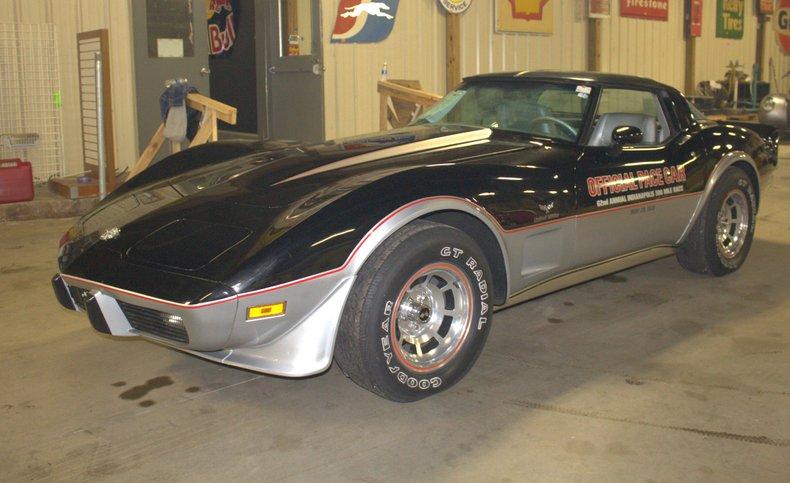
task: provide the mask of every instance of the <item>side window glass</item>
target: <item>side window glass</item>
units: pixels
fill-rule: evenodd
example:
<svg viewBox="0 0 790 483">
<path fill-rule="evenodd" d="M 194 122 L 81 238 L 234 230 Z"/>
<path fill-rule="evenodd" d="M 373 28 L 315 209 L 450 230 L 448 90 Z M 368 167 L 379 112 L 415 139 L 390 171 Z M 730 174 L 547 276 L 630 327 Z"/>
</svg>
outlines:
<svg viewBox="0 0 790 483">
<path fill-rule="evenodd" d="M 666 118 L 656 95 L 651 92 L 627 89 L 607 89 L 602 91 L 594 121 L 595 125 L 588 145 L 595 146 L 610 146 L 612 142 L 612 135 L 615 129 L 624 126 L 637 127 L 642 133 L 642 141 L 637 144 L 647 146 L 660 144 L 669 136 L 670 131 Z"/>
</svg>

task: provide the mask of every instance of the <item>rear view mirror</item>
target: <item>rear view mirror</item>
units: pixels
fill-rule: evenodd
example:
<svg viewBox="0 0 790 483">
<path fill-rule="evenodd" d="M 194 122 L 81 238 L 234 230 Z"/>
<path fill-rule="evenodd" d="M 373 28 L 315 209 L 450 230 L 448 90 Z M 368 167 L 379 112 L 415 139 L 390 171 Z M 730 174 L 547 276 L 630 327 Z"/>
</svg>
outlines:
<svg viewBox="0 0 790 483">
<path fill-rule="evenodd" d="M 624 125 L 615 128 L 612 133 L 612 145 L 617 146 L 641 144 L 643 138 L 643 131 L 637 127 Z"/>
</svg>

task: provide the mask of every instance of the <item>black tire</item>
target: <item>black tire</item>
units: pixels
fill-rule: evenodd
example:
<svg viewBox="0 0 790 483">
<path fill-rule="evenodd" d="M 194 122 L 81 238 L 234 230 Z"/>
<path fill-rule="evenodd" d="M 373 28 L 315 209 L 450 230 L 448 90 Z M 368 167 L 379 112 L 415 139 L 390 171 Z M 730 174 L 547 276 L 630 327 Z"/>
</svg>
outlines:
<svg viewBox="0 0 790 483">
<path fill-rule="evenodd" d="M 361 269 L 344 308 L 335 349 L 335 359 L 345 375 L 360 386 L 387 399 L 400 402 L 415 401 L 449 388 L 465 375 L 480 354 L 490 329 L 492 311 L 489 295 L 492 291 L 489 265 L 485 256 L 477 244 L 463 232 L 450 226 L 419 220 L 400 229 L 377 248 Z M 434 338 L 412 344 L 406 341 L 410 331 L 428 330 L 429 326 L 436 327 Z M 441 300 L 433 304 L 417 305 L 422 310 L 413 310 L 412 300 L 426 301 L 421 291 L 430 291 L 430 301 L 438 300 L 437 293 L 441 293 Z M 435 274 L 429 277 L 419 276 L 427 272 Z M 437 358 L 433 364 L 426 360 L 431 357 Z M 449 311 L 465 315 L 445 315 Z M 416 337 L 431 337 L 428 332 Z M 452 284 L 440 285 L 452 279 Z M 418 344 L 423 352 L 416 352 Z"/>
<path fill-rule="evenodd" d="M 677 259 L 684 268 L 696 273 L 722 276 L 736 271 L 747 258 L 753 238 L 756 219 L 756 195 L 751 179 L 743 170 L 737 167 L 727 169 L 714 187 L 710 197 L 686 238 L 680 246 L 677 253 Z M 732 224 L 722 223 L 725 232 L 737 233 L 737 226 L 744 226 L 744 231 L 737 244 L 738 249 L 734 251 L 735 244 L 730 244 L 728 250 L 726 242 L 719 243 L 717 231 L 719 220 L 720 210 L 729 216 L 728 210 L 732 210 L 733 199 L 743 202 L 743 210 L 748 219 L 741 223 Z M 723 204 L 728 201 L 728 209 L 724 209 Z"/>
</svg>

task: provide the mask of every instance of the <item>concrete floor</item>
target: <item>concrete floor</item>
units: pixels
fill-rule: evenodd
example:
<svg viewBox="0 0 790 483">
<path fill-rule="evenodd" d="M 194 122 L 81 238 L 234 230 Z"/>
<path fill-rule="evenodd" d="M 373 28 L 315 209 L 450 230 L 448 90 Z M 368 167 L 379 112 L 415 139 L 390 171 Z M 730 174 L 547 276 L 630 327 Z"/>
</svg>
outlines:
<svg viewBox="0 0 790 483">
<path fill-rule="evenodd" d="M 47 479 L 276 480 L 472 480 L 499 481 L 576 479 L 646 481 L 689 480 L 790 481 L 790 217 L 790 157 L 786 157 L 765 195 L 750 258 L 739 273 L 720 279 L 692 275 L 669 258 L 569 289 L 499 313 L 485 352 L 469 375 L 455 388 L 418 403 L 403 405 L 381 400 L 349 383 L 335 366 L 321 376 L 299 380 L 268 377 L 211 363 L 143 341 L 119 341 L 96 334 L 83 316 L 59 308 L 49 288 L 58 240 L 68 220 L 3 223 L 0 228 L 0 480 Z"/>
</svg>

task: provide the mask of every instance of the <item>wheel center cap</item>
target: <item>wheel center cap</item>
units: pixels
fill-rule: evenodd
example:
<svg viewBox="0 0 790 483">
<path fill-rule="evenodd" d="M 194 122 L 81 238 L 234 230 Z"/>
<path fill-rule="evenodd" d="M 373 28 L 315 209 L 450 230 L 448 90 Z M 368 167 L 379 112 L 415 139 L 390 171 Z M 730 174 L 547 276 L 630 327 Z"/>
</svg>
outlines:
<svg viewBox="0 0 790 483">
<path fill-rule="evenodd" d="M 427 322 L 430 318 L 431 314 L 431 310 L 427 307 L 424 307 L 420 309 L 419 313 L 418 318 L 421 323 L 423 323 Z"/>
<path fill-rule="evenodd" d="M 402 332 L 407 336 L 411 338 L 415 338 L 419 337 L 428 329 L 433 311 L 432 308 L 432 300 L 430 294 L 424 290 L 415 290 L 407 296 L 401 305 L 398 317 L 399 326 Z"/>
</svg>

